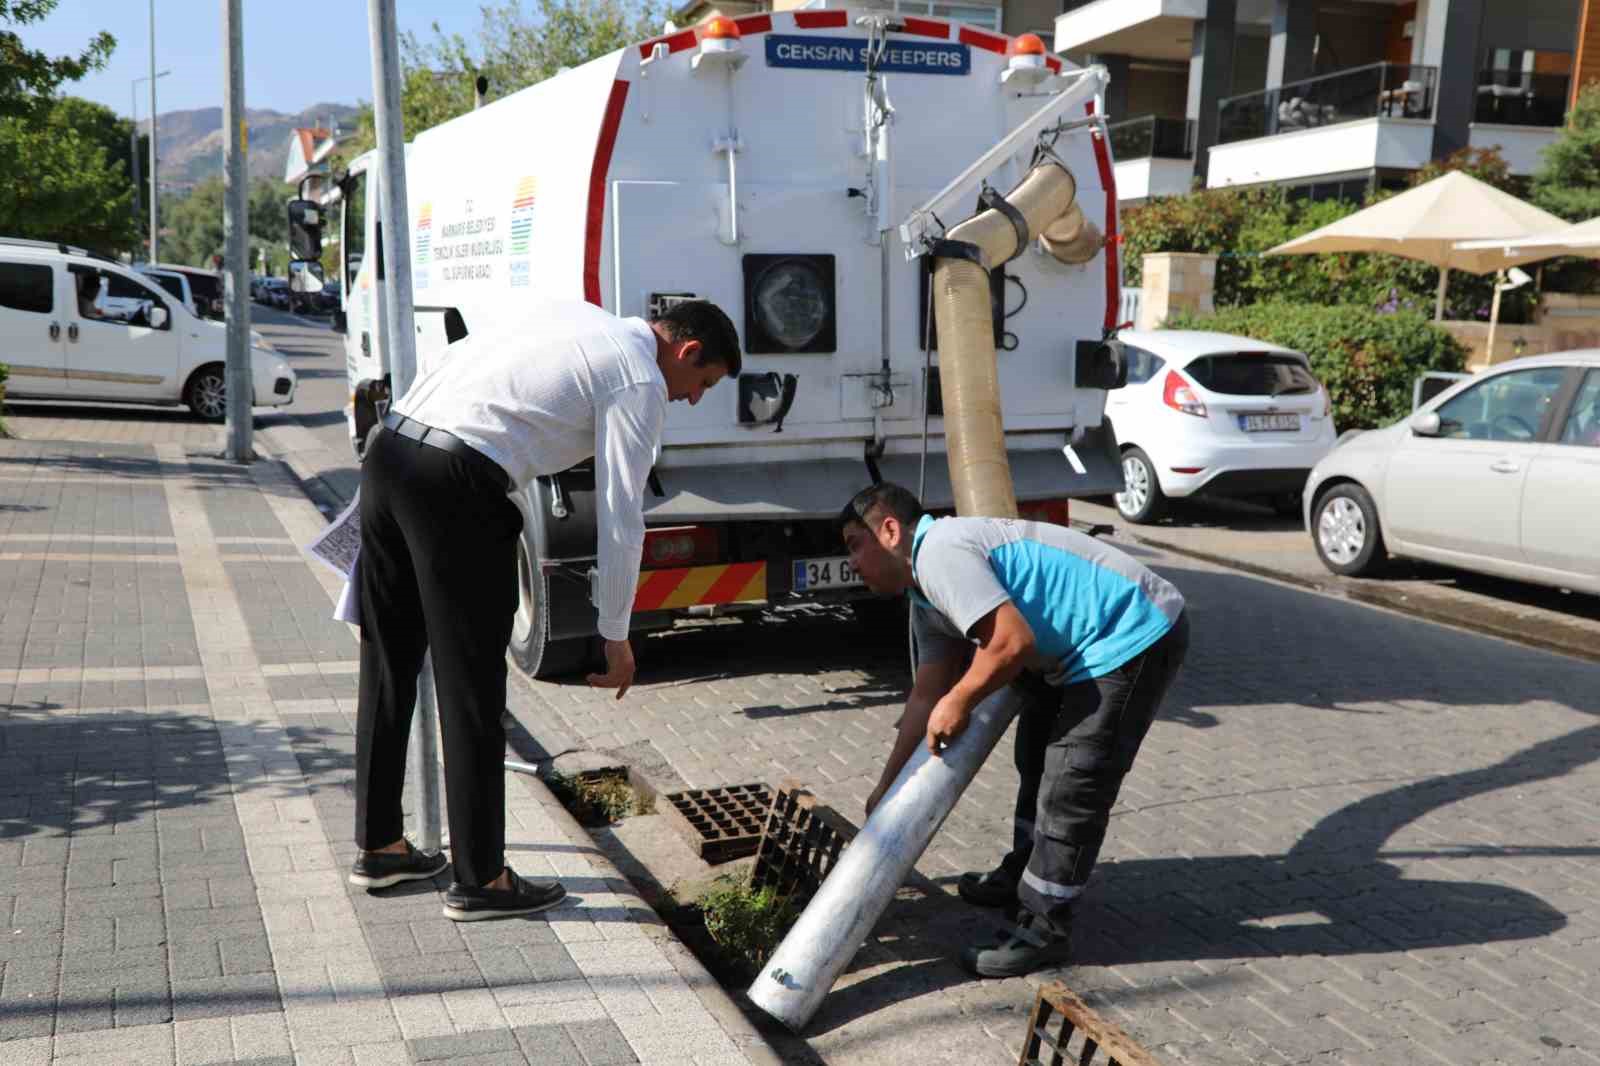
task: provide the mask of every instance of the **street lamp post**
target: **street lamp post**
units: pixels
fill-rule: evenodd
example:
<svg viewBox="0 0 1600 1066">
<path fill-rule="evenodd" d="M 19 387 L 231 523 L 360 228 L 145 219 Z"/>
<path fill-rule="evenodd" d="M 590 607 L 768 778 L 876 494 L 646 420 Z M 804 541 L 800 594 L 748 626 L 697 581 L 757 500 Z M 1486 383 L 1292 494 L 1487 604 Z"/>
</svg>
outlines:
<svg viewBox="0 0 1600 1066">
<path fill-rule="evenodd" d="M 150 84 L 150 139 L 149 143 L 151 196 L 150 211 L 150 242 L 149 261 L 152 265 L 158 261 L 159 198 L 158 185 L 157 126 L 157 81 L 155 45 L 155 0 L 149 0 L 150 52 L 150 73 L 148 77 Z"/>
<path fill-rule="evenodd" d="M 142 182 L 140 157 L 137 148 L 137 88 L 140 83 L 151 80 L 149 75 L 131 80 L 130 89 L 130 117 L 131 121 L 130 140 L 130 155 L 134 188 L 134 215 L 136 223 L 143 215 L 141 191 Z M 168 69 L 155 74 L 156 78 L 165 77 L 172 72 Z M 154 136 L 154 122 L 152 122 L 152 144 Z M 152 194 L 154 197 L 154 182 L 152 182 Z"/>
</svg>

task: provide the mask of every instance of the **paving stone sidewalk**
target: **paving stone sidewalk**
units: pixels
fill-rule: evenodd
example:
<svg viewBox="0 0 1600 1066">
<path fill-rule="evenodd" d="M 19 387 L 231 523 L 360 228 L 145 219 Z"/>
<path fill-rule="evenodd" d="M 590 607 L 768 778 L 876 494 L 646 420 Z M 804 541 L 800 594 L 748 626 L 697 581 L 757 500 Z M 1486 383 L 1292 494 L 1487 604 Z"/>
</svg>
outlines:
<svg viewBox="0 0 1600 1066">
<path fill-rule="evenodd" d="M 573 899 L 545 916 L 457 927 L 439 914 L 447 876 L 371 895 L 350 887 L 356 641 L 348 628 L 329 619 L 334 583 L 297 550 L 324 522 L 283 467 L 268 460 L 236 467 L 190 440 L 153 443 L 0 442 L 0 1064 L 395 1063 L 399 1062 L 727 1064 L 776 1061 L 758 1036 L 539 783 L 514 774 L 508 785 L 508 853 L 523 874 L 562 877 Z"/>
</svg>

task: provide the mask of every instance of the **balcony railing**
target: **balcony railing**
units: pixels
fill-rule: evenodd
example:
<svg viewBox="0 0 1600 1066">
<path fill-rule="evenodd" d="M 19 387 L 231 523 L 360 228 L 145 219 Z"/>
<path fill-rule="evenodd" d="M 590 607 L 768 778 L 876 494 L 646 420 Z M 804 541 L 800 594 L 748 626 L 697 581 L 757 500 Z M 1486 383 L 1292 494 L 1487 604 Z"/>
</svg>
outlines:
<svg viewBox="0 0 1600 1066">
<path fill-rule="evenodd" d="M 1195 123 L 1191 120 L 1148 115 L 1111 124 L 1107 128 L 1114 159 L 1120 162 L 1144 158 L 1192 159 L 1194 155 Z"/>
<path fill-rule="evenodd" d="M 1227 143 L 1374 117 L 1433 119 L 1437 68 L 1424 66 L 1377 63 L 1221 100 L 1218 143 Z"/>
<path fill-rule="evenodd" d="M 1558 127 L 1565 121 L 1570 79 L 1567 75 L 1539 74 L 1500 70 L 1479 72 L 1474 122 L 1529 126 Z"/>
</svg>

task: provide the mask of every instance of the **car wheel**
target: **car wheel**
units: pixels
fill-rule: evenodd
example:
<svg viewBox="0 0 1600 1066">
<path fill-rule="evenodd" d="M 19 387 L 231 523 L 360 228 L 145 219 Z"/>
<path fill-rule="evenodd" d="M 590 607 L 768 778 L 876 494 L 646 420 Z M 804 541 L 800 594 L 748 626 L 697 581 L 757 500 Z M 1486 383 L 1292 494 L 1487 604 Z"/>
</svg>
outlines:
<svg viewBox="0 0 1600 1066">
<path fill-rule="evenodd" d="M 1113 496 L 1117 510 L 1128 521 L 1138 524 L 1153 522 L 1164 512 L 1166 499 L 1160 487 L 1154 466 L 1148 455 L 1136 446 L 1122 453 L 1122 464 L 1125 484 L 1124 491 Z"/>
<path fill-rule="evenodd" d="M 1333 487 L 1320 496 L 1312 514 L 1312 538 L 1319 558 L 1331 572 L 1345 576 L 1358 576 L 1373 573 L 1386 558 L 1376 505 L 1365 489 L 1354 483 L 1344 483 Z"/>
<path fill-rule="evenodd" d="M 224 420 L 226 413 L 226 392 L 225 369 L 220 363 L 200 367 L 191 377 L 185 390 L 184 401 L 194 414 L 203 420 L 216 422 Z"/>
<path fill-rule="evenodd" d="M 528 677 L 546 679 L 578 672 L 594 662 L 592 640 L 582 637 L 553 640 L 549 638 L 549 598 L 548 579 L 537 564 L 531 529 L 525 527 L 518 541 L 517 561 L 518 601 L 509 648 L 515 663 Z"/>
</svg>

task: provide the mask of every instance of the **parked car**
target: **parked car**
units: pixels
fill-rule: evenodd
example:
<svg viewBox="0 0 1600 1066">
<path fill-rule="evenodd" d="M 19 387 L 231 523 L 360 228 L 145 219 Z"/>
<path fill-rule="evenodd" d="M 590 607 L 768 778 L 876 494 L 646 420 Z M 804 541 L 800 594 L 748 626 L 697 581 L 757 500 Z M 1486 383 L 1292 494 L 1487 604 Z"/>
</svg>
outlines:
<svg viewBox="0 0 1600 1066">
<path fill-rule="evenodd" d="M 1313 375 L 1306 355 L 1241 336 L 1197 331 L 1122 331 L 1128 362 L 1127 385 L 1107 393 L 1106 414 L 1112 421 L 1121 451 L 1125 488 L 1114 498 L 1119 513 L 1130 522 L 1145 523 L 1160 518 L 1169 499 L 1197 495 L 1264 498 L 1284 514 L 1300 514 L 1299 494 L 1312 467 L 1335 446 L 1335 433 L 1328 393 Z"/>
<path fill-rule="evenodd" d="M 220 421 L 225 415 L 226 327 L 201 319 L 156 283 L 158 279 L 78 248 L 45 242 L 0 238 L 0 350 L 9 369 L 7 397 L 170 404 L 185 403 L 200 417 Z M 297 376 L 283 357 L 256 342 L 249 353 L 255 406 L 285 405 L 293 400 Z"/>
<path fill-rule="evenodd" d="M 176 300 L 180 300 L 193 315 L 200 316 L 201 312 L 188 278 L 183 274 L 169 269 L 148 264 L 134 264 L 134 269 L 150 278 Z"/>
<path fill-rule="evenodd" d="M 181 274 L 187 279 L 193 295 L 193 301 L 202 317 L 220 320 L 224 318 L 224 286 L 222 277 L 218 272 L 188 265 L 158 263 L 157 268 Z"/>
<path fill-rule="evenodd" d="M 1600 489 L 1600 349 L 1520 358 L 1494 367 L 1441 393 L 1407 418 L 1386 428 L 1349 436 L 1311 471 L 1305 486 L 1306 519 L 1317 554 L 1329 571 L 1343 575 L 1372 574 L 1389 555 L 1420 559 L 1520 580 L 1600 594 L 1600 525 L 1596 521 Z"/>
<path fill-rule="evenodd" d="M 268 277 L 261 280 L 261 302 L 269 306 L 287 310 L 289 306 L 289 292 L 286 279 L 274 277 Z"/>
</svg>

